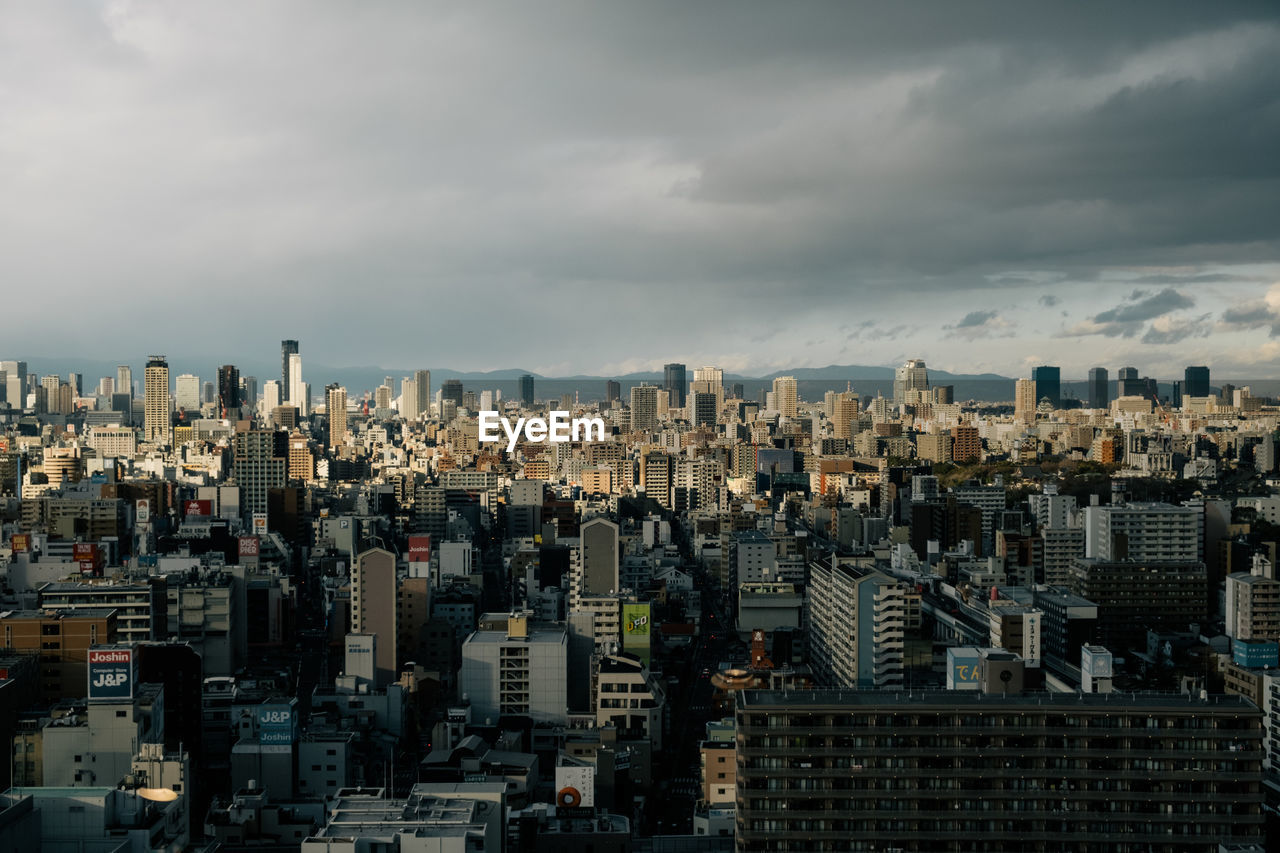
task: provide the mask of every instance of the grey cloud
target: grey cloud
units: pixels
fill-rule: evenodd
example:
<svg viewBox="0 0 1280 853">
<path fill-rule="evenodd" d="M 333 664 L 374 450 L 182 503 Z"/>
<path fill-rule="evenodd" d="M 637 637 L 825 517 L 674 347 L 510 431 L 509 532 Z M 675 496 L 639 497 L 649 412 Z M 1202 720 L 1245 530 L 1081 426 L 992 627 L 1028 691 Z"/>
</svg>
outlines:
<svg viewBox="0 0 1280 853">
<path fill-rule="evenodd" d="M 1056 296 L 1051 294 L 1047 294 L 1040 297 L 1038 301 L 1042 306 L 1048 307 L 1052 307 L 1056 306 L 1060 303 L 1060 299 Z"/>
<path fill-rule="evenodd" d="M 997 312 L 992 310 L 986 311 L 975 311 L 971 312 L 961 319 L 954 327 L 958 329 L 963 328 L 982 326 L 986 324 L 997 316 Z"/>
<path fill-rule="evenodd" d="M 1195 318 L 1161 317 L 1151 324 L 1142 338 L 1142 343 L 1158 345 L 1174 344 L 1190 338 L 1206 337 L 1212 332 L 1212 327 L 1208 320 L 1211 315 L 1205 314 Z"/>
<path fill-rule="evenodd" d="M 1093 319 L 1095 323 L 1129 323 L 1150 320 L 1175 310 L 1193 307 L 1195 301 L 1170 287 L 1149 296 L 1146 291 L 1136 290 L 1129 297 L 1137 300 L 1108 310 L 1095 315 Z"/>
</svg>

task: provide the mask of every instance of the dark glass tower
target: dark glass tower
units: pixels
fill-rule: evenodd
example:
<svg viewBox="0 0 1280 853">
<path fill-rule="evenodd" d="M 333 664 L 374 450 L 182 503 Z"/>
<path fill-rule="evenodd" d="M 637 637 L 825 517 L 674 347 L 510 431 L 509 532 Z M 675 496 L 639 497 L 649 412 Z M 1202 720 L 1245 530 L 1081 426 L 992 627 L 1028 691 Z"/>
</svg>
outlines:
<svg viewBox="0 0 1280 853">
<path fill-rule="evenodd" d="M 1183 393 L 1185 397 L 1206 397 L 1210 395 L 1210 368 L 1206 366 L 1186 366 L 1184 374 Z"/>
<path fill-rule="evenodd" d="M 289 356 L 299 353 L 298 340 L 282 340 L 281 346 L 282 362 L 282 376 L 280 400 L 282 404 L 287 404 L 294 399 L 293 390 L 290 386 Z"/>
<path fill-rule="evenodd" d="M 669 363 L 664 366 L 664 388 L 668 393 L 668 403 L 670 407 L 681 408 L 686 405 L 687 379 L 686 365 L 679 363 Z"/>
<path fill-rule="evenodd" d="M 1090 408 L 1098 409 L 1105 408 L 1109 405 L 1109 382 L 1108 369 L 1101 367 L 1090 368 L 1088 375 L 1088 398 Z"/>
<path fill-rule="evenodd" d="M 1036 393 L 1038 400 L 1047 398 L 1055 408 L 1061 408 L 1061 391 L 1060 368 L 1056 366 L 1038 366 L 1033 368 L 1031 378 L 1036 384 Z"/>
</svg>

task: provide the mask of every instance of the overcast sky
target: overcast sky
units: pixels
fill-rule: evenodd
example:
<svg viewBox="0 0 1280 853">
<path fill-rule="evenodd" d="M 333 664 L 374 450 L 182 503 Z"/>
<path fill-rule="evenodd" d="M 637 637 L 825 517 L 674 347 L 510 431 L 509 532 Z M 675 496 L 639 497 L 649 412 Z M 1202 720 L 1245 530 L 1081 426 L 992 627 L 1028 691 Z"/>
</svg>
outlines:
<svg viewBox="0 0 1280 853">
<path fill-rule="evenodd" d="M 1060 363 L 1069 377 L 1097 364 L 1175 376 L 1186 363 L 1210 363 L 1216 376 L 1280 377 L 1280 5 L 1273 3 L 825 3 L 221 2 L 4 2 L 0 36 L 0 358 L 64 355 L 139 359 L 147 353 L 271 361 L 283 337 L 297 338 L 311 363 L 614 374 L 676 360 L 746 372 L 837 363 L 892 364 L 916 356 L 944 370 L 1025 375 L 1029 363 Z"/>
</svg>

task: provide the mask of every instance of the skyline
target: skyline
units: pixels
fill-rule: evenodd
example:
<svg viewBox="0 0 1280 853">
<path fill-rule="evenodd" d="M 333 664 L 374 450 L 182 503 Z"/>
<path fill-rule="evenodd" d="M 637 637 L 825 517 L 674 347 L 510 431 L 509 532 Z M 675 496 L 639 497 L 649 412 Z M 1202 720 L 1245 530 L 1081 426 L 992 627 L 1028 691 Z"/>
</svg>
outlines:
<svg viewBox="0 0 1280 853">
<path fill-rule="evenodd" d="M 12 324 L 5 348 L 38 356 L 99 352 L 111 330 L 147 328 L 147 348 L 215 360 L 284 334 L 309 339 L 316 364 L 462 363 L 489 370 L 517 364 L 541 375 L 625 374 L 676 358 L 741 373 L 845 363 L 895 364 L 909 358 L 1014 376 L 1041 362 L 1081 375 L 1093 364 L 1131 364 L 1147 374 L 1171 360 L 1215 364 L 1218 374 L 1280 379 L 1280 207 L 1276 94 L 1280 13 L 1272 4 L 1138 6 L 1081 13 L 997 3 L 909 10 L 819 5 L 803 16 L 760 5 L 727 17 L 714 7 L 412 6 L 363 9 L 317 4 L 249 8 L 144 3 L 15 6 L 0 37 L 0 84 L 7 84 L 0 273 L 10 283 L 9 316 L 40 317 L 60 303 L 56 343 L 41 323 Z"/>
</svg>

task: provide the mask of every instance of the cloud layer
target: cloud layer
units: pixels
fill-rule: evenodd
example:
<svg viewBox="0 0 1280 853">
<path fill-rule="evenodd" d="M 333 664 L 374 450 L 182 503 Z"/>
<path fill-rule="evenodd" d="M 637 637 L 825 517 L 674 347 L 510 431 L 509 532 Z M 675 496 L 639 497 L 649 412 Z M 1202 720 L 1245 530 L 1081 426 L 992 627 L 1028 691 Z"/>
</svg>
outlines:
<svg viewBox="0 0 1280 853">
<path fill-rule="evenodd" d="M 17 354 L 196 348 L 214 363 L 246 350 L 267 353 L 289 336 L 321 362 L 596 371 L 606 364 L 733 363 L 755 368 L 923 357 L 955 369 L 1016 371 L 1028 353 L 1075 368 L 1109 357 L 1144 366 L 1167 363 L 1161 347 L 1193 341 L 1202 360 L 1241 363 L 1280 325 L 1265 288 L 1280 279 L 1280 17 L 1274 4 L 1143 3 L 1079 10 L 1008 3 L 828 4 L 300 3 L 258 4 L 122 2 L 9 5 L 0 32 L 0 193 L 0 273 L 16 323 L 5 345 Z M 58 308 L 60 323 L 33 322 Z"/>
</svg>

